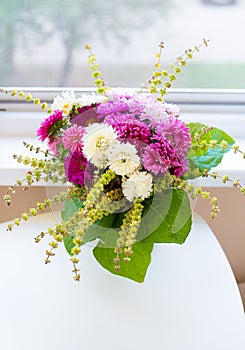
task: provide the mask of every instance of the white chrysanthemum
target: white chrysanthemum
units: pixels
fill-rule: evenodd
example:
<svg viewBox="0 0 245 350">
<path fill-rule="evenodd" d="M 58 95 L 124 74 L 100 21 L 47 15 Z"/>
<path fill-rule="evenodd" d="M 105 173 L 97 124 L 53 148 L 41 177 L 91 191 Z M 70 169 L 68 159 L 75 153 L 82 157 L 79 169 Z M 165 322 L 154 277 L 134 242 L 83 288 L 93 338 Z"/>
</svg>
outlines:
<svg viewBox="0 0 245 350">
<path fill-rule="evenodd" d="M 62 92 L 61 96 L 59 96 L 55 97 L 53 102 L 52 107 L 51 105 L 53 111 L 56 110 L 61 110 L 65 116 L 69 114 L 69 113 L 72 109 L 74 104 L 77 100 L 76 96 L 74 92 L 75 91 L 66 91 Z"/>
<path fill-rule="evenodd" d="M 85 94 L 78 98 L 77 98 L 76 102 L 79 103 L 80 107 L 87 106 L 89 106 L 93 104 L 101 103 L 105 102 L 107 98 L 104 96 L 93 93 L 91 94 Z"/>
<path fill-rule="evenodd" d="M 107 166 L 107 157 L 106 152 L 109 147 L 116 142 L 117 136 L 118 136 L 114 129 L 109 125 L 102 123 L 94 123 L 85 128 L 86 131 L 82 139 L 83 145 L 83 152 L 85 156 L 91 163 L 100 168 Z"/>
<path fill-rule="evenodd" d="M 129 143 L 122 143 L 118 142 L 109 148 L 107 153 L 108 157 L 108 162 L 110 169 L 116 173 L 118 175 L 129 175 L 131 174 L 139 167 L 140 163 L 140 159 L 137 153 L 135 146 Z"/>
<path fill-rule="evenodd" d="M 134 197 L 140 198 L 143 200 L 147 198 L 151 195 L 153 185 L 152 180 L 153 179 L 151 174 L 146 172 L 142 172 L 136 171 L 138 172 L 133 173 L 129 178 L 124 180 L 122 184 L 122 188 L 124 196 L 130 201 L 133 201 Z"/>
</svg>

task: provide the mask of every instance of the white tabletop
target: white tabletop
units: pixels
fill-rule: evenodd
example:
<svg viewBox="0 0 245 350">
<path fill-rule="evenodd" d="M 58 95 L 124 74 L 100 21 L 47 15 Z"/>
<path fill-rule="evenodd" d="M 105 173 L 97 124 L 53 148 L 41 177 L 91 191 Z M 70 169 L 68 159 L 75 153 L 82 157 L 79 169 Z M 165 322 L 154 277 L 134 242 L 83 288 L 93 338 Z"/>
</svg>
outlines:
<svg viewBox="0 0 245 350">
<path fill-rule="evenodd" d="M 55 223 L 56 217 L 52 214 L 44 214 L 12 232 L 4 232 L 5 223 L 0 226 L 0 276 L 1 280 L 0 297 L 0 348 L 6 350 L 96 350 L 148 349 L 181 350 L 245 350 L 245 320 L 239 292 L 233 274 L 225 256 L 213 234 L 204 222 L 196 218 L 190 235 L 184 245 L 159 245 L 155 247 L 145 283 L 139 284 L 113 275 L 101 268 L 91 256 L 91 246 L 84 249 L 80 264 L 82 278 L 80 283 L 74 282 L 70 271 L 71 265 L 64 249 L 60 249 L 49 266 L 43 264 L 44 250 L 49 245 L 47 241 L 36 245 L 32 239 L 38 232 Z"/>
</svg>

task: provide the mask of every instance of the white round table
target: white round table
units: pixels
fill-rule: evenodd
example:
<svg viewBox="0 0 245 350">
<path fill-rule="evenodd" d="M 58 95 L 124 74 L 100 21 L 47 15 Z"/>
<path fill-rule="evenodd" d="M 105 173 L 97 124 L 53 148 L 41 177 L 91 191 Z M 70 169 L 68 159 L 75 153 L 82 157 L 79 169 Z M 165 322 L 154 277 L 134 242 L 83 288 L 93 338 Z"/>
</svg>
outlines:
<svg viewBox="0 0 245 350">
<path fill-rule="evenodd" d="M 209 350 L 245 350 L 245 319 L 241 300 L 233 273 L 221 248 L 210 229 L 200 218 L 195 217 L 193 228 L 185 244 L 181 246 L 168 244 L 155 246 L 151 262 L 145 282 L 140 284 L 112 275 L 98 265 L 92 257 L 91 247 L 85 247 L 81 258 L 80 265 L 82 278 L 80 283 L 73 281 L 71 272 L 72 266 L 64 249 L 59 249 L 51 264 L 47 266 L 43 263 L 44 253 L 49 241 L 34 244 L 33 238 L 38 233 L 56 222 L 56 214 L 43 214 L 11 232 L 5 232 L 6 224 L 0 224 L 0 277 L 1 281 L 0 296 L 0 348 L 6 350 L 96 350 L 139 350 Z"/>
</svg>

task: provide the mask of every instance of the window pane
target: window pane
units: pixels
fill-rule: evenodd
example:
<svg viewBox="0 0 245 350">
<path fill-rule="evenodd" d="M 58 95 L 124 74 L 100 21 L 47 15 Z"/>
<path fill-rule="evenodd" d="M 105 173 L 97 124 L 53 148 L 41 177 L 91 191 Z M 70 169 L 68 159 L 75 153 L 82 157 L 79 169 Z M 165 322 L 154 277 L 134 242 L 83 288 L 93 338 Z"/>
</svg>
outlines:
<svg viewBox="0 0 245 350">
<path fill-rule="evenodd" d="M 175 83 L 174 87 L 227 88 L 243 88 L 245 84 L 245 48 L 242 37 L 245 30 L 245 1 L 231 0 L 191 0 L 187 2 L 179 0 L 126 0 L 122 1 L 108 0 L 44 0 L 40 1 L 26 0 L 0 0 L 0 85 L 7 86 L 92 86 L 93 82 L 89 72 L 84 46 L 87 42 L 92 46 L 105 80 L 111 86 L 138 87 L 150 77 L 155 61 L 155 55 L 158 50 L 158 45 L 162 40 L 166 44 L 163 54 L 163 64 L 165 68 L 187 49 L 197 44 L 205 37 L 211 40 L 208 49 L 204 48 L 185 69 L 185 73 Z"/>
</svg>

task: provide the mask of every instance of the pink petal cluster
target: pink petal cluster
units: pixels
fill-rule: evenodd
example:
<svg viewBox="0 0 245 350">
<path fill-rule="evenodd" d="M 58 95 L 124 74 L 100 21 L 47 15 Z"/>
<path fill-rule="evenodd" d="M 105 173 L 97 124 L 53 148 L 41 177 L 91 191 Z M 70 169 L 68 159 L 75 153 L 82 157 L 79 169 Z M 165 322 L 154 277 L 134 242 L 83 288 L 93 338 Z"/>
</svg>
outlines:
<svg viewBox="0 0 245 350">
<path fill-rule="evenodd" d="M 63 119 L 63 116 L 62 111 L 58 110 L 55 111 L 41 123 L 41 125 L 38 129 L 36 133 L 40 140 L 43 141 L 47 138 L 50 138 L 50 132 L 52 127 L 59 121 Z"/>
<path fill-rule="evenodd" d="M 162 142 L 166 139 L 174 150 L 177 157 L 183 169 L 182 173 L 188 170 L 188 163 L 186 158 L 190 147 L 191 142 L 191 138 L 189 132 L 189 128 L 185 124 L 185 123 L 174 117 L 170 117 L 165 123 L 160 123 L 156 129 L 156 132 L 154 136 L 154 140 Z"/>
<path fill-rule="evenodd" d="M 153 143 L 146 147 L 143 154 L 142 159 L 144 168 L 155 175 L 158 176 L 164 175 L 168 172 L 177 176 L 177 177 L 183 175 L 183 168 L 177 156 L 175 151 L 168 142 L 166 139 L 160 142 Z"/>
<path fill-rule="evenodd" d="M 72 153 L 76 152 L 77 151 L 81 151 L 82 147 L 82 138 L 84 134 L 85 131 L 84 128 L 75 124 L 74 125 L 64 131 L 62 138 L 62 140 L 64 147 L 70 151 Z"/>
<path fill-rule="evenodd" d="M 106 118 L 105 117 L 105 122 L 111 125 L 116 131 L 119 137 L 119 139 L 127 139 L 138 140 L 144 143 L 148 143 L 150 142 L 151 132 L 149 127 L 144 123 L 137 119 L 133 116 L 130 114 L 124 114 L 119 116 L 117 115 L 110 116 Z"/>
<path fill-rule="evenodd" d="M 123 113 L 129 111 L 129 108 L 127 104 L 122 100 L 109 101 L 107 102 L 99 105 L 97 109 L 97 112 L 100 118 L 103 118 L 109 115 L 115 115 L 113 114 Z"/>
</svg>

